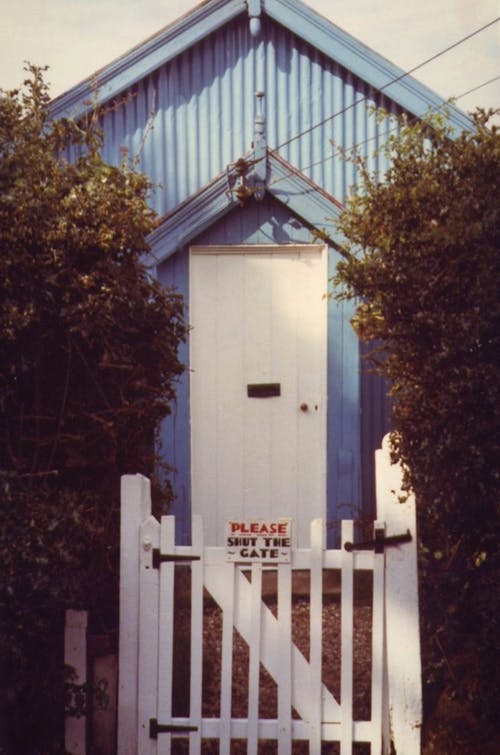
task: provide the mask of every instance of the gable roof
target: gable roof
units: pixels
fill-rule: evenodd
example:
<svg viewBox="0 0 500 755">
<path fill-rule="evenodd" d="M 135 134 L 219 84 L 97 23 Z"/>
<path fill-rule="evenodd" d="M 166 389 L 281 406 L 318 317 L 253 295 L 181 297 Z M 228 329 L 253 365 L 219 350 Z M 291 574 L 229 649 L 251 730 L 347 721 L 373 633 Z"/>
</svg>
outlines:
<svg viewBox="0 0 500 755">
<path fill-rule="evenodd" d="M 227 172 L 222 173 L 199 191 L 191 196 L 162 218 L 159 225 L 149 236 L 149 241 L 154 249 L 154 265 L 159 264 L 186 245 L 206 228 L 237 207 L 239 203 L 237 191 L 238 169 L 233 165 Z M 266 156 L 266 191 L 314 229 L 323 241 L 329 242 L 340 250 L 344 244 L 344 238 L 336 226 L 336 221 L 344 208 L 338 201 L 307 178 L 276 153 L 268 150 Z M 249 201 L 255 201 L 251 198 L 253 177 L 249 176 Z M 253 153 L 247 156 L 249 165 L 252 161 Z"/>
<path fill-rule="evenodd" d="M 78 117 L 89 107 L 88 102 L 92 95 L 94 83 L 98 82 L 98 99 L 100 103 L 111 100 L 222 26 L 249 10 L 246 0 L 207 0 L 172 24 L 52 101 L 51 110 L 53 117 L 68 115 Z M 311 45 L 378 91 L 383 90 L 387 96 L 402 108 L 419 117 L 423 116 L 428 109 L 441 107 L 444 101 L 430 89 L 410 76 L 406 76 L 405 72 L 305 5 L 299 0 L 253 0 L 253 4 L 264 18 L 268 17 Z M 460 129 L 471 127 L 469 118 L 457 108 L 450 106 L 450 121 Z"/>
</svg>

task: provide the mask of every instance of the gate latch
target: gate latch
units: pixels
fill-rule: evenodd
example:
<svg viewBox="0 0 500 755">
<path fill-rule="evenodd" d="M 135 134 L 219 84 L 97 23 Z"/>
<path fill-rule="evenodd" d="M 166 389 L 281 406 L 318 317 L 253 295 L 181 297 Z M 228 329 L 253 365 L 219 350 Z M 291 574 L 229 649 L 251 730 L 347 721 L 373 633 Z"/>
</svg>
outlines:
<svg viewBox="0 0 500 755">
<path fill-rule="evenodd" d="M 152 565 L 154 569 L 159 569 L 161 563 L 169 562 L 170 563 L 187 563 L 191 561 L 200 560 L 200 556 L 193 555 L 175 554 L 162 554 L 159 548 L 154 548 L 152 556 Z"/>
<path fill-rule="evenodd" d="M 149 719 L 149 735 L 151 739 L 157 739 L 159 733 L 186 733 L 198 731 L 198 727 L 186 725 L 165 724 L 161 724 L 154 718 Z"/>
<path fill-rule="evenodd" d="M 350 542 L 346 542 L 344 545 L 345 550 L 349 552 L 356 550 L 370 550 L 374 549 L 375 553 L 383 553 L 386 546 L 397 545 L 412 541 L 412 536 L 409 529 L 406 533 L 398 535 L 385 536 L 384 530 L 380 529 L 380 530 L 377 529 L 373 540 L 361 542 L 354 544 Z"/>
</svg>

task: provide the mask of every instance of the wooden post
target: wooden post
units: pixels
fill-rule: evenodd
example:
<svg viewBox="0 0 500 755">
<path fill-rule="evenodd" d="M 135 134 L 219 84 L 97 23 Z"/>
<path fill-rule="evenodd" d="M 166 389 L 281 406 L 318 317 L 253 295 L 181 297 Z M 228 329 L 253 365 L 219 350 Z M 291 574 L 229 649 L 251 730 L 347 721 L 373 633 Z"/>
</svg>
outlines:
<svg viewBox="0 0 500 755">
<path fill-rule="evenodd" d="M 139 535 L 141 523 L 150 516 L 151 510 L 150 485 L 149 480 L 140 475 L 127 475 L 122 477 L 121 492 L 120 586 L 119 678 L 118 693 L 118 752 L 122 755 L 137 755 L 137 694 L 138 672 L 139 573 L 140 539 Z"/>
<path fill-rule="evenodd" d="M 94 751 L 102 755 L 114 755 L 116 746 L 116 720 L 117 702 L 116 698 L 117 688 L 118 658 L 116 654 L 108 653 L 108 654 L 95 656 L 93 661 L 92 730 L 92 744 Z M 99 684 L 105 684 L 104 691 L 106 698 L 105 706 L 99 698 Z"/>
<path fill-rule="evenodd" d="M 390 743 L 387 739 L 387 718 L 390 735 L 396 755 L 419 755 L 422 714 L 421 671 L 418 594 L 416 514 L 414 497 L 401 491 L 402 471 L 400 466 L 391 464 L 389 436 L 385 436 L 381 450 L 376 451 L 377 518 L 386 523 L 386 537 L 403 534 L 409 531 L 412 538 L 410 542 L 386 546 L 385 550 L 386 568 L 386 660 L 387 687 L 385 691 L 386 705 L 386 735 L 383 752 L 390 753 Z"/>
<path fill-rule="evenodd" d="M 65 665 L 72 668 L 74 672 L 72 683 L 78 685 L 86 685 L 87 679 L 87 611 L 76 611 L 71 609 L 66 611 L 65 618 L 65 628 L 64 657 Z M 72 755 L 86 755 L 86 717 L 85 713 L 79 716 L 67 715 L 65 721 L 65 750 Z M 86 695 L 86 689 L 83 694 Z"/>
</svg>

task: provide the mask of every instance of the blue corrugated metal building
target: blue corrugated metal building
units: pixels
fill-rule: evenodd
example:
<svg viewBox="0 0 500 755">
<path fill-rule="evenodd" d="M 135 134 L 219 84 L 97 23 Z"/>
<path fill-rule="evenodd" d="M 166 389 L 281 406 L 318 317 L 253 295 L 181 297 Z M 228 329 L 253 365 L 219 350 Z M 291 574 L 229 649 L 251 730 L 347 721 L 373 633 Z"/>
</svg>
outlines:
<svg viewBox="0 0 500 755">
<path fill-rule="evenodd" d="M 104 158 L 119 164 L 124 146 L 157 186 L 151 200 L 163 221 L 150 237 L 158 279 L 184 293 L 188 318 L 192 323 L 193 267 L 201 258 L 226 261 L 238 254 L 272 258 L 288 249 L 297 252 L 293 262 L 307 265 L 307 246 L 318 248 L 317 228 L 326 253 L 328 276 L 333 274 L 343 243 L 335 224 L 341 205 L 356 180 L 355 167 L 342 156 L 355 145 L 373 170 L 385 170 L 381 158 L 372 156 L 394 126 L 390 117 L 380 123 L 372 108 L 383 106 L 391 115 L 406 112 L 418 117 L 443 103 L 437 95 L 297 0 L 209 0 L 97 73 L 99 103 L 112 105 L 101 110 L 105 135 Z M 294 428 L 325 410 L 318 427 L 326 462 L 318 465 L 319 487 L 297 478 L 298 495 L 305 491 L 301 505 L 315 513 L 323 511 L 333 528 L 339 519 L 371 517 L 373 510 L 373 451 L 384 432 L 385 404 L 383 384 L 361 368 L 360 348 L 351 327 L 352 305 L 329 300 L 326 314 L 325 395 L 311 399 L 297 394 Z M 225 465 L 243 467 L 234 484 L 247 491 L 241 500 L 221 483 L 212 490 L 214 504 L 228 496 L 241 502 L 221 504 L 221 516 L 286 515 L 286 492 L 278 492 L 275 470 L 282 464 L 281 477 L 289 479 L 295 467 L 313 467 L 312 458 L 322 455 L 309 448 L 303 459 L 300 448 L 310 443 L 297 437 L 290 455 L 281 458 L 280 449 L 269 450 L 269 469 L 255 473 L 273 477 L 267 494 L 285 497 L 278 508 L 267 511 L 261 500 L 253 511 L 247 463 L 253 447 L 246 445 L 240 458 L 193 457 L 200 419 L 193 414 L 193 380 L 209 383 L 198 363 L 193 371 L 188 344 L 182 357 L 190 368 L 179 386 L 177 404 L 162 433 L 162 452 L 175 470 L 172 476 L 180 538 L 188 538 L 191 509 L 207 511 L 196 501 Z M 212 402 L 219 407 L 203 421 L 214 429 L 202 442 L 228 453 L 228 442 L 216 433 L 225 420 L 227 432 L 258 406 L 275 407 L 288 390 L 285 376 L 273 374 L 272 360 L 269 367 L 251 368 L 240 386 L 242 409 L 224 406 L 231 389 L 222 383 L 196 399 L 202 408 Z M 52 102 L 53 117 L 82 115 L 91 99 L 94 76 Z M 252 401 L 250 382 L 280 393 Z M 451 107 L 451 119 L 460 129 L 468 125 L 467 117 Z M 307 496 L 323 496 L 318 509 Z M 272 323 L 280 316 L 273 310 Z M 200 470 L 201 482 L 193 480 Z"/>
</svg>

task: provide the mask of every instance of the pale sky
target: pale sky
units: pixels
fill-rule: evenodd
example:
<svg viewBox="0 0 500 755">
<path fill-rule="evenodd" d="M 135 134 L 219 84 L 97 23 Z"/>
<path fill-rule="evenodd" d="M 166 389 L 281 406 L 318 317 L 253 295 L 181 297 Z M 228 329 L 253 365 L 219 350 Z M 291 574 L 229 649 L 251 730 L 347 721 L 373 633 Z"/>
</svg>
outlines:
<svg viewBox="0 0 500 755">
<path fill-rule="evenodd" d="M 24 77 L 24 61 L 51 66 L 46 79 L 51 83 L 50 94 L 56 97 L 196 6 L 196 0 L 0 0 L 0 88 L 7 89 L 18 87 Z M 500 16 L 500 0 L 308 0 L 308 5 L 374 50 L 405 70 L 410 69 L 484 25 Z M 500 74 L 500 24 L 494 25 L 413 74 L 444 98 L 456 96 Z M 500 79 L 457 101 L 459 107 L 467 111 L 476 107 L 500 107 Z"/>
</svg>

